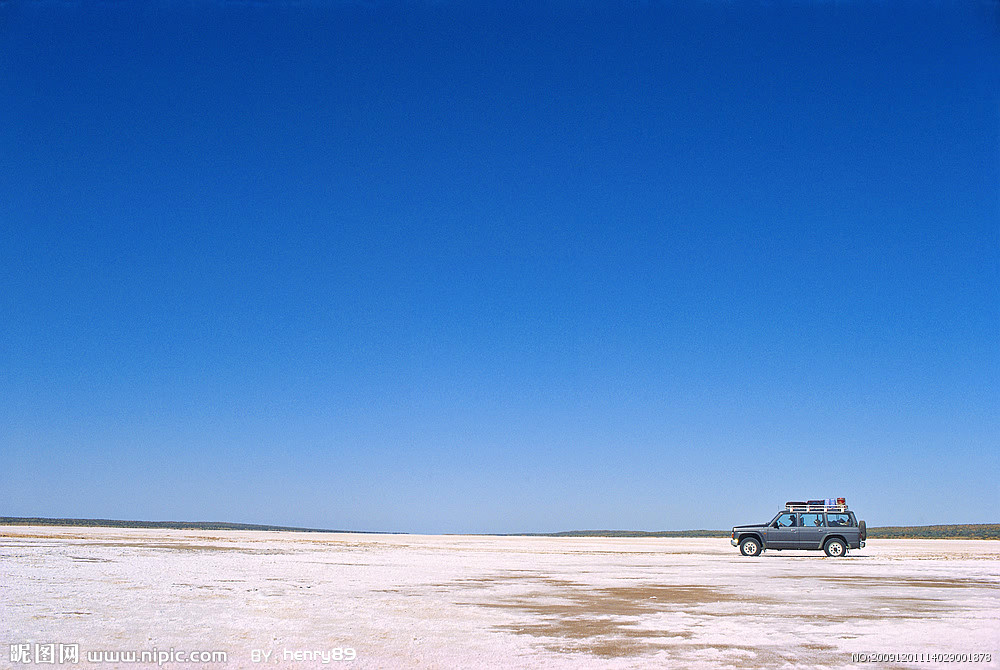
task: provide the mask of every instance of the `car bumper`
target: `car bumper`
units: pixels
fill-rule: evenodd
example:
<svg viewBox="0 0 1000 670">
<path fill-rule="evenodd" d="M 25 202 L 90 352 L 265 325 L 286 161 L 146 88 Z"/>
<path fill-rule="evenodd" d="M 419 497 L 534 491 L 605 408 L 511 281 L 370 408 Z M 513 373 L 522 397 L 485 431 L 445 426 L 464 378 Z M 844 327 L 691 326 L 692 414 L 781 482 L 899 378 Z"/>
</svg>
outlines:
<svg viewBox="0 0 1000 670">
<path fill-rule="evenodd" d="M 731 539 L 731 545 L 734 546 L 734 547 L 739 545 L 739 543 L 737 539 Z"/>
</svg>

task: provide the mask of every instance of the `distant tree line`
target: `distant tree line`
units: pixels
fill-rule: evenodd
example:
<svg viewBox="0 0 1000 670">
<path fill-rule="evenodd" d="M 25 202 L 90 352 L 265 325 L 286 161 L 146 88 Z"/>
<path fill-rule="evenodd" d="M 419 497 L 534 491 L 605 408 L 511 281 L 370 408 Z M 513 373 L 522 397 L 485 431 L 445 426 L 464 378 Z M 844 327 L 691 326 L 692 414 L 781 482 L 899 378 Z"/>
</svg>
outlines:
<svg viewBox="0 0 1000 670">
<path fill-rule="evenodd" d="M 868 528 L 868 538 L 878 539 L 1000 539 L 1000 524 L 953 524 L 951 525 L 904 526 L 891 526 Z"/>
<path fill-rule="evenodd" d="M 36 517 L 0 517 L 0 525 L 25 525 L 87 527 L 143 528 L 191 530 L 242 530 L 265 531 L 322 532 L 351 532 L 309 528 L 290 527 L 271 525 L 251 524 L 220 522 L 141 521 L 100 519 L 41 518 Z"/>
<path fill-rule="evenodd" d="M 175 529 L 182 530 L 231 530 L 335 533 L 355 532 L 369 533 L 378 531 L 351 531 L 222 522 L 131 521 L 127 520 L 54 518 L 30 517 L 0 517 L 0 526 L 54 526 Z M 976 539 L 995 540 L 1000 539 L 1000 524 L 952 524 L 942 525 L 868 527 L 868 539 Z M 547 537 L 580 537 L 681 538 L 687 537 L 702 538 L 721 538 L 730 536 L 730 530 L 698 530 L 655 531 L 595 530 L 566 531 L 547 533 L 516 533 L 495 535 Z"/>
<path fill-rule="evenodd" d="M 731 531 L 698 529 L 698 530 L 660 531 L 601 530 L 566 531 L 547 533 L 533 533 L 509 534 L 513 536 L 564 537 L 631 537 L 635 538 L 648 537 L 698 537 L 702 538 L 713 537 L 729 537 Z"/>
</svg>

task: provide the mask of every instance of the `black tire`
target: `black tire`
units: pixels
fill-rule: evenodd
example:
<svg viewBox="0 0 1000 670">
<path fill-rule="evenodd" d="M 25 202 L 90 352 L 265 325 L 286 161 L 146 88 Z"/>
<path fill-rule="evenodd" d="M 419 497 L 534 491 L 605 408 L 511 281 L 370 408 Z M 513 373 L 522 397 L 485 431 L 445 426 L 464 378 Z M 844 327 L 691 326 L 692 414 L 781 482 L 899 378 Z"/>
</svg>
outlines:
<svg viewBox="0 0 1000 670">
<path fill-rule="evenodd" d="M 863 543 L 867 538 L 867 532 L 866 523 L 863 519 L 859 523 L 859 538 Z"/>
<path fill-rule="evenodd" d="M 760 554 L 762 550 L 761 544 L 755 537 L 749 537 L 742 540 L 739 545 L 741 553 L 745 556 L 756 556 Z"/>
<path fill-rule="evenodd" d="M 840 539 L 834 538 L 829 540 L 825 543 L 824 548 L 826 555 L 830 557 L 841 557 L 847 554 L 847 544 Z"/>
</svg>

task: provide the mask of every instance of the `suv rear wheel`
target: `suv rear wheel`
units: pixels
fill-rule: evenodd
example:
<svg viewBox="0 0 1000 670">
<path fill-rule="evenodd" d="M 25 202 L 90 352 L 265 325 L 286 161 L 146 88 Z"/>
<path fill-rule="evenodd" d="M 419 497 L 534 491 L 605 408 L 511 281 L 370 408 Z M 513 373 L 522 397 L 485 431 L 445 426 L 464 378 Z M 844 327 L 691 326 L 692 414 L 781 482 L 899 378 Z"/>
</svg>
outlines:
<svg viewBox="0 0 1000 670">
<path fill-rule="evenodd" d="M 830 557 L 840 557 L 846 555 L 847 551 L 847 545 L 841 540 L 835 538 L 830 540 L 825 544 L 824 548 L 826 555 Z"/>
<path fill-rule="evenodd" d="M 762 549 L 760 542 L 756 538 L 747 538 L 741 541 L 740 548 L 741 553 L 745 556 L 756 556 L 760 554 Z"/>
</svg>

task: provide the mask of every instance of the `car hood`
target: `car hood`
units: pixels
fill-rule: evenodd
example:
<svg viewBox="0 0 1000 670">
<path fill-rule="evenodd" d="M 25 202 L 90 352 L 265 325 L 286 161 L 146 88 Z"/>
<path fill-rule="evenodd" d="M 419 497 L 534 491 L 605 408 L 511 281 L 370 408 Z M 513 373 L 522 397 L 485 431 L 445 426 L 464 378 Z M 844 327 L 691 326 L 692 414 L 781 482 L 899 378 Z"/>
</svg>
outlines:
<svg viewBox="0 0 1000 670">
<path fill-rule="evenodd" d="M 737 525 L 733 527 L 733 529 L 750 528 L 755 528 L 766 527 L 768 523 L 763 523 L 761 524 L 753 524 Z"/>
</svg>

